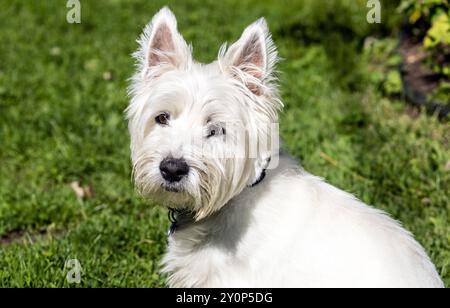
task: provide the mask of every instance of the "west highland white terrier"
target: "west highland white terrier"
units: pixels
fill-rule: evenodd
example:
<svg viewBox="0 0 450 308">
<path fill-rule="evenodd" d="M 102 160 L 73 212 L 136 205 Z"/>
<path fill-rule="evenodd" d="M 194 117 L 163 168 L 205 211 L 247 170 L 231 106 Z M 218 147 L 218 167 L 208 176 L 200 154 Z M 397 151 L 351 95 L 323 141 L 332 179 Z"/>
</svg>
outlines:
<svg viewBox="0 0 450 308">
<path fill-rule="evenodd" d="M 278 57 L 265 20 L 261 19 L 247 27 L 238 41 L 228 47 L 224 44 L 220 49 L 217 61 L 207 64 L 197 63 L 192 57 L 192 49 L 178 32 L 176 18 L 168 8 L 163 8 L 155 15 L 138 40 L 140 47 L 134 55 L 138 65 L 129 90 L 131 102 L 127 110 L 131 140 L 131 155 L 135 184 L 141 194 L 170 209 L 173 221 L 169 234 L 168 251 L 162 261 L 162 271 L 168 274 L 168 285 L 174 287 L 443 287 L 443 283 L 426 253 L 413 236 L 383 212 L 367 206 L 353 196 L 330 185 L 306 172 L 290 157 L 278 151 L 278 113 L 282 106 L 278 93 L 274 70 Z"/>
</svg>

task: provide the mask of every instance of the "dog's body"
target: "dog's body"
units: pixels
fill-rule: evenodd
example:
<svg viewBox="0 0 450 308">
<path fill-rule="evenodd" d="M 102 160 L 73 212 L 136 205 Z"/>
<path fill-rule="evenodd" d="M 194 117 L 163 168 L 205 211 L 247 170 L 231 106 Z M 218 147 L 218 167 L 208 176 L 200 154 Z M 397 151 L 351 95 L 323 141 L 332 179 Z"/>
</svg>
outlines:
<svg viewBox="0 0 450 308">
<path fill-rule="evenodd" d="M 176 287 L 311 287 L 315 286 L 356 287 L 443 287 L 442 282 L 424 250 L 409 233 L 382 212 L 366 206 L 352 196 L 333 187 L 301 170 L 294 161 L 285 155 L 278 156 L 278 151 L 272 147 L 277 133 L 265 128 L 278 121 L 277 111 L 282 107 L 273 73 L 277 54 L 264 20 L 260 20 L 248 27 L 239 40 L 228 48 L 222 48 L 217 61 L 207 65 L 199 64 L 192 59 L 191 50 L 177 31 L 175 16 L 165 7 L 153 18 L 140 40 L 141 47 L 136 54 L 139 66 L 131 87 L 132 100 L 128 110 L 134 178 L 139 191 L 166 206 L 187 212 L 187 217 L 179 217 L 178 225 L 172 230 L 169 240 L 169 250 L 163 260 L 163 271 L 169 273 L 169 285 Z M 240 132 L 245 130 L 246 138 L 240 138 Z M 251 144 L 257 144 L 257 150 L 253 153 Z M 241 123 L 232 127 L 225 123 Z M 271 143 L 270 149 L 260 145 Z M 231 145 L 224 140 L 233 140 Z"/>
</svg>

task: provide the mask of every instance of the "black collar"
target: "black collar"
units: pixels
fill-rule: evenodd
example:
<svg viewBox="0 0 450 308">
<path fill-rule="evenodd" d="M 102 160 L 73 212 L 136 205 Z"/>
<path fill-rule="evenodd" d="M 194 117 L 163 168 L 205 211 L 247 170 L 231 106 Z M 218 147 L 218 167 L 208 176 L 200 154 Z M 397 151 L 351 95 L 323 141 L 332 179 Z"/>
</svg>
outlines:
<svg viewBox="0 0 450 308">
<path fill-rule="evenodd" d="M 185 209 L 181 209 L 169 208 L 168 216 L 171 223 L 168 233 L 169 238 L 177 229 L 191 222 L 195 221 L 193 212 L 189 210 Z M 263 181 L 266 176 L 266 169 L 263 169 L 260 175 L 256 181 L 248 187 L 252 188 L 256 186 Z M 267 161 L 270 162 L 270 159 Z"/>
<path fill-rule="evenodd" d="M 252 188 L 254 187 L 263 181 L 266 175 L 266 172 L 267 168 L 271 161 L 271 157 L 268 157 L 265 162 L 264 167 L 261 172 L 259 176 L 256 181 L 252 184 L 249 186 Z"/>
<path fill-rule="evenodd" d="M 254 187 L 263 181 L 266 175 L 266 169 L 263 169 L 260 175 L 256 181 L 252 184 L 249 186 L 252 188 Z"/>
<path fill-rule="evenodd" d="M 170 237 L 175 231 L 176 230 L 185 225 L 196 220 L 194 218 L 194 214 L 192 211 L 185 209 L 181 209 L 169 208 L 168 216 L 171 223 L 170 228 L 169 226 L 168 236 Z"/>
</svg>

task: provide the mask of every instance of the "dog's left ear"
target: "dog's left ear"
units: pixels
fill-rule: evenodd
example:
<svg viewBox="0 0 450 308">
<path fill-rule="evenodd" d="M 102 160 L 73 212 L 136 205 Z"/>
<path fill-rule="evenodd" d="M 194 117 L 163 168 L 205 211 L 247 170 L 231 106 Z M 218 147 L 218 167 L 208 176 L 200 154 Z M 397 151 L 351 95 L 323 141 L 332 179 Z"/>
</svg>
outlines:
<svg viewBox="0 0 450 308">
<path fill-rule="evenodd" d="M 225 44 L 221 49 L 219 56 L 219 61 L 224 69 L 234 77 L 238 79 L 253 93 L 258 96 L 264 94 L 265 90 L 274 78 L 273 73 L 274 67 L 278 59 L 277 51 L 272 39 L 265 19 L 261 18 L 246 28 L 241 36 L 241 38 L 226 50 Z"/>
</svg>

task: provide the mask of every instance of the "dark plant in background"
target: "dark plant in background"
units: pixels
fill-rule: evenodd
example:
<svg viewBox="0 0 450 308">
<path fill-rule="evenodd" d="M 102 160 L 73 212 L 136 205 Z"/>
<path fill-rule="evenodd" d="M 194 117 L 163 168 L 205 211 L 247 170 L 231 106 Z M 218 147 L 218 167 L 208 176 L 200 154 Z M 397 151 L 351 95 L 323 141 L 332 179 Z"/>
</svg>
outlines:
<svg viewBox="0 0 450 308">
<path fill-rule="evenodd" d="M 431 89 L 430 98 L 448 104 L 450 100 L 450 6 L 448 0 L 403 0 L 398 9 L 399 13 L 406 14 L 407 18 L 406 32 L 408 36 L 408 40 L 416 42 L 416 44 L 421 46 L 421 50 L 417 52 L 417 56 L 425 66 L 437 75 L 432 78 L 436 85 Z M 413 55 L 410 54 L 410 63 L 414 60 Z"/>
</svg>

